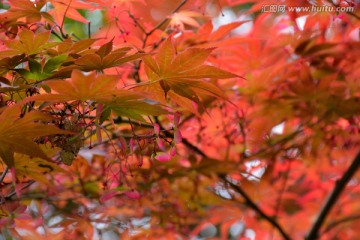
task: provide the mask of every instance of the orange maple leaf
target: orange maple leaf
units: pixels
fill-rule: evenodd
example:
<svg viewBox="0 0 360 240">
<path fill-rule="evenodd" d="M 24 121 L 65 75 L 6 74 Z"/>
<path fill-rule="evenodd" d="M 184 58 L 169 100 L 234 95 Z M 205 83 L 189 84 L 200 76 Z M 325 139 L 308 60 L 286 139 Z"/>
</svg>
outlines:
<svg viewBox="0 0 360 240">
<path fill-rule="evenodd" d="M 21 112 L 21 105 L 14 105 L 16 106 L 6 107 L 0 116 L 0 156 L 6 164 L 11 168 L 14 164 L 14 152 L 25 154 L 31 156 L 45 159 L 49 159 L 46 155 L 33 140 L 34 138 L 44 136 L 55 134 L 71 134 L 71 132 L 62 130 L 52 125 L 50 125 L 45 123 L 54 119 L 51 116 L 40 112 L 34 111 L 27 113 L 24 117 L 20 118 Z"/>
<path fill-rule="evenodd" d="M 168 92 L 171 94 L 176 94 L 191 100 L 199 104 L 200 100 L 198 95 L 199 93 L 208 94 L 225 99 L 226 98 L 222 91 L 216 85 L 204 79 L 212 80 L 238 77 L 236 75 L 213 66 L 208 65 L 204 65 L 204 63 L 211 53 L 214 48 L 189 48 L 177 55 L 171 39 L 170 37 L 160 48 L 154 58 L 148 55 L 143 57 L 143 60 L 145 64 L 145 70 L 148 77 L 149 81 L 137 85 L 140 86 L 154 85 L 151 87 L 161 88 L 167 97 Z M 176 101 L 181 105 L 184 104 L 180 101 Z"/>
</svg>

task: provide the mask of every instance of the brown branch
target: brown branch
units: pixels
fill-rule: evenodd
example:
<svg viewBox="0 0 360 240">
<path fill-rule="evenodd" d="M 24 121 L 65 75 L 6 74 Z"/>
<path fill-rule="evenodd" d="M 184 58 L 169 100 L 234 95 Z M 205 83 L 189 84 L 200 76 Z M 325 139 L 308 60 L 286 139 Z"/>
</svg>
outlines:
<svg viewBox="0 0 360 240">
<path fill-rule="evenodd" d="M 241 187 L 229 181 L 224 174 L 218 174 L 219 178 L 223 180 L 225 183 L 229 185 L 238 193 L 245 199 L 245 204 L 251 208 L 256 212 L 257 212 L 259 216 L 266 220 L 274 227 L 278 230 L 283 237 L 283 238 L 287 240 L 291 240 L 290 236 L 287 234 L 277 221 L 263 212 L 254 202 Z M 189 142 L 187 139 L 183 138 L 182 143 L 188 148 L 205 158 L 209 158 L 203 151 L 196 146 Z M 160 127 L 160 129 L 164 129 L 163 128 L 161 124 L 157 118 L 155 118 L 157 124 L 158 123 Z M 171 133 L 165 131 L 165 136 L 171 137 Z"/>
<path fill-rule="evenodd" d="M 327 216 L 336 203 L 339 197 L 343 191 L 346 187 L 347 184 L 351 179 L 360 166 L 360 152 L 359 152 L 349 167 L 345 172 L 341 178 L 341 179 L 337 181 L 335 186 L 333 190 L 328 197 L 328 198 L 322 208 L 317 219 L 310 230 L 309 233 L 305 239 L 309 240 L 313 240 L 318 239 L 319 235 L 319 231 L 323 224 L 326 219 Z"/>
<path fill-rule="evenodd" d="M 139 27 L 142 32 L 146 35 L 148 34 L 146 30 L 145 29 L 141 24 L 132 13 L 128 12 L 130 13 L 128 13 L 130 18 L 134 21 L 135 25 Z"/>
<path fill-rule="evenodd" d="M 163 23 L 164 25 L 168 19 L 168 17 L 164 19 L 155 26 L 152 30 L 147 33 L 147 35 L 151 35 L 153 32 L 161 27 L 162 27 Z M 176 13 L 187 1 L 188 0 L 183 0 L 172 12 L 172 14 Z"/>
<path fill-rule="evenodd" d="M 218 174 L 219 178 L 227 184 L 229 185 L 238 193 L 245 199 L 245 204 L 252 209 L 261 217 L 278 230 L 285 240 L 291 240 L 290 236 L 288 235 L 276 220 L 269 216 L 260 209 L 254 202 L 241 187 L 233 183 L 226 178 L 226 175 L 220 174 Z M 181 142 L 187 147 L 203 157 L 208 158 L 208 157 L 202 150 L 195 146 L 186 139 L 184 137 Z M 171 134 L 167 132 L 166 132 L 166 134 Z"/>
<path fill-rule="evenodd" d="M 268 215 L 261 209 L 258 207 L 241 187 L 233 183 L 227 179 L 225 175 L 219 175 L 220 178 L 233 189 L 242 196 L 245 200 L 245 204 L 251 208 L 261 217 L 266 220 L 274 227 L 278 230 L 284 239 L 288 240 L 292 239 L 290 237 L 284 230 L 276 220 Z"/>
<path fill-rule="evenodd" d="M 21 191 L 29 187 L 36 182 L 33 180 L 32 180 L 30 181 L 21 188 Z M 16 191 L 14 190 L 5 197 L 6 200 L 10 200 L 15 194 L 16 196 Z"/>
<path fill-rule="evenodd" d="M 322 233 L 323 234 L 330 231 L 330 230 L 339 225 L 350 221 L 358 220 L 360 219 L 360 215 L 353 215 L 351 216 L 345 217 L 332 222 L 328 224 L 328 225 L 324 230 Z"/>
<path fill-rule="evenodd" d="M 152 29 L 149 31 L 145 33 L 145 37 L 143 41 L 143 49 L 146 45 L 146 43 L 149 36 L 155 31 L 160 28 L 165 24 L 168 19 L 168 17 L 165 18 L 160 22 Z M 172 12 L 171 14 L 173 14 L 177 12 L 187 1 L 188 0 L 183 0 Z"/>
</svg>

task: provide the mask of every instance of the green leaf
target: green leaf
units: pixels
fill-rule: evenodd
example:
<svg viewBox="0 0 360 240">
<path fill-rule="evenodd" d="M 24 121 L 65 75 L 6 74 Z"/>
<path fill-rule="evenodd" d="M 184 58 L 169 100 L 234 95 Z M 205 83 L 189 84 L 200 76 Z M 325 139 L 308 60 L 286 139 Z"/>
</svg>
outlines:
<svg viewBox="0 0 360 240">
<path fill-rule="evenodd" d="M 50 74 L 51 73 L 55 70 L 67 59 L 67 55 L 65 54 L 63 54 L 52 58 L 47 61 L 44 67 L 44 69 L 43 71 Z"/>
<path fill-rule="evenodd" d="M 111 108 L 106 108 L 106 106 L 103 110 L 103 112 L 101 114 L 99 123 L 101 124 L 108 119 L 109 119 L 111 112 Z"/>
<path fill-rule="evenodd" d="M 35 60 L 33 59 L 29 59 L 28 64 L 29 62 L 29 68 L 31 73 L 38 73 L 42 72 L 42 65 Z"/>
<path fill-rule="evenodd" d="M 119 116 L 123 116 L 128 117 L 132 119 L 137 120 L 142 122 L 146 122 L 144 118 L 141 116 L 146 115 L 148 115 L 157 116 L 168 113 L 168 112 L 161 107 L 161 105 L 155 104 L 150 104 L 140 100 L 139 99 L 135 101 L 121 101 L 121 98 L 119 98 L 119 101 L 113 102 L 108 106 Z"/>
</svg>

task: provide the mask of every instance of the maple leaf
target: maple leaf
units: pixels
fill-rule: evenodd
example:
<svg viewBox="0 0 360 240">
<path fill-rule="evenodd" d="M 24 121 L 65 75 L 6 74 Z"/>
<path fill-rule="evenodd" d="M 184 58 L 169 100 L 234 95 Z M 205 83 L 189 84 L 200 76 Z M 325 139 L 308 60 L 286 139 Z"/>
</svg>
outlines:
<svg viewBox="0 0 360 240">
<path fill-rule="evenodd" d="M 111 41 L 102 46 L 94 53 L 87 54 L 77 59 L 75 62 L 76 65 L 80 66 L 80 69 L 84 71 L 89 71 L 93 70 L 102 71 L 107 68 L 115 67 L 130 61 L 135 60 L 145 55 L 146 54 L 140 53 L 136 53 L 131 55 L 127 55 L 130 49 L 130 48 L 126 47 L 118 49 L 112 51 L 113 46 L 113 42 Z"/>
<path fill-rule="evenodd" d="M 78 9 L 87 10 L 92 10 L 96 9 L 96 7 L 83 1 L 63 0 L 51 0 L 50 2 L 55 7 L 48 12 L 53 15 L 56 21 L 56 22 L 61 24 L 64 20 L 65 17 L 72 19 L 76 21 L 81 22 L 86 24 L 90 22 L 78 12 Z"/>
<path fill-rule="evenodd" d="M 144 86 L 149 85 L 160 86 L 167 97 L 169 91 L 198 103 L 199 105 L 200 101 L 198 93 L 207 93 L 222 98 L 226 98 L 222 91 L 214 84 L 208 81 L 204 81 L 204 79 L 221 79 L 237 77 L 238 76 L 210 65 L 204 65 L 204 63 L 211 53 L 214 48 L 190 48 L 176 55 L 175 49 L 170 38 L 160 47 L 154 58 L 148 55 L 143 57 L 143 60 L 145 64 L 145 70 L 149 80 L 150 81 L 139 84 L 138 86 Z M 183 104 L 179 100 L 178 104 Z"/>
<path fill-rule="evenodd" d="M 27 59 L 25 56 L 25 54 L 20 54 L 22 55 L 16 55 L 12 57 L 6 57 L 2 59 L 0 59 L 0 75 L 2 75 L 6 73 L 11 70 L 15 69 L 15 67 L 22 63 L 26 61 Z"/>
<path fill-rule="evenodd" d="M 58 43 L 54 42 L 49 42 L 50 36 L 50 31 L 43 32 L 35 34 L 35 32 L 25 29 L 18 34 L 20 40 L 11 40 L 5 41 L 5 45 L 10 49 L 0 52 L 0 58 L 22 54 L 30 55 L 39 53 L 44 50 L 58 45 Z"/>
<path fill-rule="evenodd" d="M 50 59 L 44 64 L 42 64 L 31 58 L 28 59 L 28 64 L 29 70 L 28 70 L 21 68 L 14 69 L 16 72 L 20 74 L 26 78 L 28 83 L 33 82 L 32 80 L 38 81 L 46 79 L 54 75 L 54 71 L 66 60 L 68 56 L 64 54 L 63 55 L 59 55 Z"/>
<path fill-rule="evenodd" d="M 204 15 L 200 13 L 192 11 L 184 11 L 177 12 L 173 14 L 172 15 L 170 18 L 171 19 L 169 25 L 172 27 L 182 29 L 182 30 L 185 29 L 185 24 L 194 27 L 198 27 L 201 25 L 194 19 L 197 18 L 204 18 Z"/>
<path fill-rule="evenodd" d="M 71 77 L 72 70 L 82 68 L 74 64 L 74 59 L 78 59 L 83 55 L 88 54 L 85 52 L 90 51 L 92 54 L 94 51 L 90 46 L 98 39 L 88 39 L 80 40 L 74 43 L 70 39 L 66 39 L 61 43 L 57 46 L 57 50 L 56 57 L 53 57 L 45 64 L 43 72 L 46 73 L 46 80 L 53 79 L 62 79 Z M 62 66 L 59 70 L 60 65 L 66 65 Z"/>
<path fill-rule="evenodd" d="M 147 102 L 147 99 L 143 100 L 144 97 L 138 94 L 130 92 L 130 94 L 126 94 L 129 96 L 123 96 L 119 98 L 115 98 L 112 102 L 108 102 L 104 110 L 110 109 L 114 111 L 117 115 L 121 116 L 125 116 L 135 120 L 146 122 L 142 115 L 146 115 L 157 116 L 168 113 L 167 111 L 162 108 L 159 104 L 154 104 Z"/>
<path fill-rule="evenodd" d="M 71 132 L 62 130 L 52 125 L 50 125 L 45 123 L 54 119 L 50 115 L 35 111 L 28 112 L 24 117 L 20 118 L 21 112 L 21 105 L 15 105 L 10 107 L 5 108 L 0 116 L 0 156 L 6 164 L 11 168 L 14 164 L 14 152 L 22 153 L 27 155 L 44 159 L 49 159 L 46 155 L 33 140 L 34 138 L 44 136 L 55 134 L 71 134 Z"/>
<path fill-rule="evenodd" d="M 74 70 L 71 75 L 71 79 L 65 80 L 54 80 L 46 81 L 46 85 L 47 85 L 58 94 L 46 94 L 34 96 L 27 99 L 27 101 L 39 101 L 58 102 L 62 102 L 74 100 L 87 101 L 85 100 L 103 101 L 110 100 L 121 93 L 126 92 L 125 90 L 121 91 L 114 88 L 116 86 L 118 79 L 114 76 L 102 75 L 98 75 L 94 72 L 88 74 L 84 74 L 78 70 Z"/>
<path fill-rule="evenodd" d="M 52 173 L 65 173 L 66 171 L 57 165 L 53 163 L 43 159 L 39 158 L 32 158 L 27 155 L 21 154 L 15 154 L 14 159 L 14 164 L 16 175 L 19 179 L 21 177 L 25 178 L 29 178 L 38 181 L 47 185 L 52 185 L 50 181 L 47 179 L 45 174 Z M 59 149 L 49 147 L 48 149 L 44 148 L 40 148 L 50 156 L 56 153 Z"/>
<path fill-rule="evenodd" d="M 7 24 L 13 21 L 16 21 L 17 19 L 25 17 L 27 22 L 30 23 L 36 22 L 40 21 L 42 17 L 46 19 L 47 21 L 52 23 L 54 22 L 52 17 L 49 13 L 40 11 L 46 3 L 47 2 L 43 0 L 39 0 L 35 2 L 30 0 L 8 0 L 9 6 L 10 4 L 10 8 L 7 12 L 0 14 L 0 22 L 6 25 Z"/>
<path fill-rule="evenodd" d="M 137 120 L 144 121 L 141 115 L 155 115 L 155 116 L 167 113 L 164 109 L 157 104 L 152 104 L 144 100 L 145 98 L 143 95 L 127 90 L 115 88 L 117 84 L 118 80 L 115 76 L 103 75 L 98 75 L 94 72 L 88 74 L 84 74 L 78 70 L 74 70 L 70 80 L 50 80 L 45 83 L 57 94 L 45 94 L 33 96 L 25 99 L 26 102 L 33 101 L 60 102 L 75 100 L 84 101 L 91 100 L 106 104 L 104 111 L 111 109 L 119 115 L 126 116 Z"/>
</svg>

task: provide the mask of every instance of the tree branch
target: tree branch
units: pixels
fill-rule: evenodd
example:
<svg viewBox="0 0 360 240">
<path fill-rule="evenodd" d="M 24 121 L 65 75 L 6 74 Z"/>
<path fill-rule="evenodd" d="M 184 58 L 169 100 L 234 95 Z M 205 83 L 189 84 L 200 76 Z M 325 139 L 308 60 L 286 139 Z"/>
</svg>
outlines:
<svg viewBox="0 0 360 240">
<path fill-rule="evenodd" d="M 287 240 L 291 240 L 290 236 L 288 235 L 276 220 L 269 216 L 261 210 L 247 194 L 241 187 L 233 183 L 226 178 L 226 175 L 220 174 L 218 174 L 219 178 L 227 184 L 229 185 L 238 193 L 245 199 L 245 204 L 255 211 L 257 214 L 268 222 L 279 231 L 283 238 Z M 182 142 L 184 145 L 203 157 L 208 158 L 206 154 L 200 149 L 192 144 L 187 139 L 183 138 Z"/>
<path fill-rule="evenodd" d="M 318 239 L 319 231 L 323 224 L 327 216 L 330 212 L 333 207 L 336 203 L 338 199 L 338 198 L 342 192 L 346 187 L 347 184 L 358 169 L 360 166 L 360 151 L 355 158 L 352 163 L 342 176 L 340 180 L 337 181 L 335 186 L 333 190 L 328 197 L 327 201 L 326 201 L 321 210 L 317 219 L 310 230 L 309 233 L 306 238 L 307 240 L 311 240 Z"/>
<path fill-rule="evenodd" d="M 145 37 L 143 41 L 143 47 L 142 45 L 143 49 L 146 45 L 146 41 L 147 42 L 149 36 L 158 29 L 162 27 L 167 21 L 170 18 L 168 17 L 165 18 L 154 27 L 154 28 L 147 32 L 145 32 Z M 172 12 L 171 14 L 173 14 L 180 10 L 180 9 L 187 1 L 188 0 L 183 0 Z"/>
<path fill-rule="evenodd" d="M 219 176 L 223 181 L 229 185 L 238 193 L 245 199 L 245 204 L 251 208 L 260 216 L 264 219 L 268 221 L 271 225 L 277 229 L 283 237 L 284 239 L 288 240 L 292 239 L 290 237 L 279 224 L 275 219 L 269 216 L 260 209 L 251 199 L 243 189 L 239 186 L 233 183 L 227 179 L 225 175 L 219 175 Z"/>
<path fill-rule="evenodd" d="M 162 27 L 163 23 L 164 25 L 168 19 L 168 17 L 165 18 L 160 22 L 151 30 L 147 33 L 148 36 L 152 34 L 153 32 L 161 27 Z M 173 14 L 180 10 L 180 9 L 187 1 L 188 0 L 184 0 L 172 11 L 172 15 Z"/>
<path fill-rule="evenodd" d="M 21 189 L 21 191 L 29 187 L 36 182 L 34 180 L 30 180 L 29 182 L 24 185 Z M 16 196 L 16 192 L 15 190 L 13 191 L 7 195 L 6 195 L 5 199 L 8 200 L 10 200 L 15 194 Z"/>
<path fill-rule="evenodd" d="M 344 223 L 356 220 L 359 220 L 360 219 L 360 215 L 354 215 L 346 217 L 345 217 L 332 222 L 328 224 L 328 225 L 324 230 L 322 233 L 323 234 L 330 231 L 330 230 L 339 225 Z"/>
</svg>

